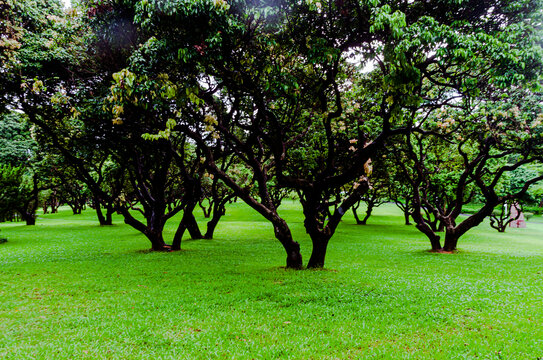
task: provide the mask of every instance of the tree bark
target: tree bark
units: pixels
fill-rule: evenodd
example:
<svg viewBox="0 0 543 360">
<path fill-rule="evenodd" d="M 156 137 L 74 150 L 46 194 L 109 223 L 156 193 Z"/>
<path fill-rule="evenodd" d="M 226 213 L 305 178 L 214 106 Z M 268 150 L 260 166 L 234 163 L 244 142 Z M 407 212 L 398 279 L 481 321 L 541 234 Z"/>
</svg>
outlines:
<svg viewBox="0 0 543 360">
<path fill-rule="evenodd" d="M 410 214 L 407 208 L 405 211 L 404 209 L 404 215 L 405 225 L 411 225 L 410 220 Z"/>
<path fill-rule="evenodd" d="M 329 241 L 329 238 L 325 236 L 320 236 L 316 235 L 311 237 L 313 245 L 312 250 L 311 256 L 308 263 L 307 267 L 308 269 L 315 268 L 323 268 L 325 263 L 325 258 Z"/>
<path fill-rule="evenodd" d="M 145 235 L 150 241 L 152 245 L 152 250 L 155 251 L 166 251 L 170 250 L 170 248 L 166 246 L 165 242 L 164 241 L 162 233 L 162 229 L 158 230 L 159 229 L 149 229 L 145 234 Z"/>
<path fill-rule="evenodd" d="M 171 249 L 173 251 L 177 251 L 181 250 L 181 244 L 183 235 L 186 229 L 186 227 L 185 223 L 182 218 L 178 226 L 172 242 Z"/>
<path fill-rule="evenodd" d="M 302 256 L 300 252 L 300 245 L 292 239 L 292 235 L 288 226 L 285 221 L 281 218 L 277 217 L 273 223 L 274 227 L 274 231 L 276 238 L 280 241 L 283 246 L 285 250 L 287 255 L 286 262 L 286 268 L 299 269 L 303 268 Z"/>
<path fill-rule="evenodd" d="M 417 223 L 416 226 L 417 229 L 427 236 L 430 241 L 432 249 L 432 251 L 438 251 L 442 250 L 441 244 L 440 241 L 440 236 L 436 234 L 435 233 L 429 225 L 422 221 Z"/>
<path fill-rule="evenodd" d="M 373 209 L 373 204 L 369 203 L 368 205 L 367 203 L 367 208 L 365 217 L 362 220 L 360 224 L 362 225 L 366 225 L 367 223 L 367 221 L 371 216 Z"/>
<path fill-rule="evenodd" d="M 26 223 L 26 225 L 31 226 L 36 224 L 36 217 L 32 214 L 27 214 L 21 213 L 22 220 L 23 219 Z"/>
<path fill-rule="evenodd" d="M 205 239 L 212 239 L 214 234 L 215 229 L 218 223 L 221 218 L 225 213 L 225 211 L 224 207 L 220 208 L 214 209 L 213 214 L 211 220 L 207 222 L 207 227 L 206 232 L 204 236 Z"/>
<path fill-rule="evenodd" d="M 221 216 L 218 216 L 214 215 L 211 220 L 207 222 L 207 225 L 206 232 L 204 235 L 204 239 L 213 239 L 215 229 L 219 221 Z"/>
<path fill-rule="evenodd" d="M 101 206 L 99 201 L 96 199 L 94 199 L 94 203 L 95 209 L 99 223 L 102 226 L 106 225 L 106 220 L 102 212 Z"/>
<path fill-rule="evenodd" d="M 452 251 L 456 250 L 457 244 L 459 237 L 454 231 L 450 231 L 448 228 L 445 235 L 445 242 L 443 248 L 444 251 Z"/>
<path fill-rule="evenodd" d="M 200 230 L 197 222 L 194 216 L 193 211 L 194 207 L 193 206 L 189 214 L 187 214 L 186 225 L 188 231 L 192 239 L 197 240 L 195 239 L 200 239 L 204 238 Z"/>
<path fill-rule="evenodd" d="M 353 205 L 352 210 L 355 220 L 356 224 L 359 225 L 361 224 L 361 221 L 359 217 L 357 212 L 358 206 L 354 207 Z"/>
<path fill-rule="evenodd" d="M 106 210 L 106 217 L 104 225 L 106 226 L 113 225 L 112 220 L 112 216 L 115 212 L 114 208 L 112 206 L 108 206 Z"/>
</svg>

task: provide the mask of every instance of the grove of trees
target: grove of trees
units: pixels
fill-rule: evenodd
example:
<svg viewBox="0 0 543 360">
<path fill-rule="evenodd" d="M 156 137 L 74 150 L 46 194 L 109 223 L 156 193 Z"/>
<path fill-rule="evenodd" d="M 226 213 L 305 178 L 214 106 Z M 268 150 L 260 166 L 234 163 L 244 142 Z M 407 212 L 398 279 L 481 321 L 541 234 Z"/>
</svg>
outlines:
<svg viewBox="0 0 543 360">
<path fill-rule="evenodd" d="M 125 222 L 146 236 L 155 251 L 179 250 L 185 231 L 193 238 L 211 238 L 228 202 L 240 199 L 272 223 L 275 235 L 285 252 L 287 268 L 304 268 L 300 247 L 279 211 L 284 198 L 297 198 L 303 210 L 304 225 L 313 245 L 307 268 L 323 268 L 328 246 L 345 214 L 352 209 L 359 223 L 365 224 L 373 208 L 386 201 L 395 202 L 429 241 L 433 251 L 455 251 L 460 237 L 506 203 L 543 200 L 533 187 L 543 178 L 543 114 L 541 92 L 543 53 L 541 45 L 542 2 L 538 0 L 277 0 L 203 0 L 169 1 L 147 0 L 79 0 L 66 10 L 58 0 L 0 0 L 0 112 L 0 141 L 5 142 L 0 151 L 0 217 L 7 221 L 17 213 L 30 225 L 35 221 L 38 206 L 54 211 L 61 202 L 71 206 L 75 215 L 88 205 L 95 209 L 101 225 L 111 225 L 113 212 L 121 214 Z M 183 213 L 173 239 L 164 239 L 164 225 L 179 213 Z M 459 217 L 466 203 L 480 203 L 478 210 L 464 219 Z M 201 208 L 209 221 L 203 233 L 193 214 Z M 368 215 L 360 219 L 357 210 L 365 202 Z"/>
</svg>

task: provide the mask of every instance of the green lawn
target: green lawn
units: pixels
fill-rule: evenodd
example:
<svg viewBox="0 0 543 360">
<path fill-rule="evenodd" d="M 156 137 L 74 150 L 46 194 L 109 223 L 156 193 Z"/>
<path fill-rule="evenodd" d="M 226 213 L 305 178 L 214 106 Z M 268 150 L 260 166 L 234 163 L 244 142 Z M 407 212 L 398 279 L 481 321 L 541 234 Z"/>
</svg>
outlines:
<svg viewBox="0 0 543 360">
<path fill-rule="evenodd" d="M 233 204 L 218 228 L 214 240 L 184 241 L 182 253 L 153 253 L 146 251 L 151 246 L 144 237 L 120 222 L 111 227 L 99 227 L 92 211 L 74 217 L 67 209 L 55 215 L 40 216 L 35 228 L 16 223 L 0 224 L 1 235 L 10 241 L 0 245 L 0 359 L 409 359 L 543 359 L 543 223 L 530 220 L 528 229 L 509 229 L 503 235 L 483 225 L 460 240 L 460 253 L 451 255 L 428 253 L 429 243 L 415 228 L 402 225 L 402 215 L 392 206 L 379 207 L 367 226 L 356 226 L 349 213 L 330 244 L 325 271 L 285 271 L 282 246 L 274 240 L 271 226 L 242 204 Z M 304 232 L 300 210 L 294 203 L 287 203 L 283 211 L 302 247 L 306 263 L 309 257 L 310 244 Z M 176 227 L 173 222 L 167 231 L 170 237 Z"/>
</svg>

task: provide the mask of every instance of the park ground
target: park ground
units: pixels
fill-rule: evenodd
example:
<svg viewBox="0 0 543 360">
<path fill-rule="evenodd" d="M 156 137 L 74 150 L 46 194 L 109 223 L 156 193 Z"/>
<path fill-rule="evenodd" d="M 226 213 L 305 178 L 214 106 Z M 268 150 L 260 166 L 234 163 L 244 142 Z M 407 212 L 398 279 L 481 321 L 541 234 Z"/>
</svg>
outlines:
<svg viewBox="0 0 543 360">
<path fill-rule="evenodd" d="M 8 242 L 0 245 L 0 358 L 5 359 L 523 359 L 543 359 L 543 219 L 531 218 L 526 229 L 510 229 L 500 234 L 485 224 L 461 238 L 457 254 L 428 253 L 429 243 L 414 227 L 402 225 L 402 214 L 389 204 L 379 208 L 366 226 L 356 226 L 348 213 L 330 244 L 325 270 L 285 270 L 283 249 L 273 237 L 272 227 L 244 204 L 231 204 L 216 232 L 216 240 L 185 240 L 179 253 L 152 253 L 144 237 L 117 220 L 113 227 L 99 227 L 91 209 L 76 217 L 64 208 L 57 214 L 40 216 L 35 227 L 14 223 L 0 224 L 0 237 L 8 237 Z M 310 243 L 304 231 L 300 209 L 293 203 L 287 202 L 282 212 L 291 225 L 294 236 L 300 241 L 306 263 L 309 257 Z M 172 236 L 176 225 L 172 222 L 167 229 L 167 236 Z"/>
</svg>

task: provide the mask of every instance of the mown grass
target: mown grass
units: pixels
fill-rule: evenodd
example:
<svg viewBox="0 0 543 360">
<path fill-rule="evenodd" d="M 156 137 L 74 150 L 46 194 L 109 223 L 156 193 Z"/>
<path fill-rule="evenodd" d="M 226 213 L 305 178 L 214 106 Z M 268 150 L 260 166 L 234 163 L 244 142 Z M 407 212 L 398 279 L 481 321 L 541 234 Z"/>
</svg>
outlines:
<svg viewBox="0 0 543 360">
<path fill-rule="evenodd" d="M 66 209 L 57 214 L 42 216 L 34 228 L 17 223 L 0 225 L 1 235 L 10 241 L 0 245 L 0 358 L 15 359 L 429 359 L 543 359 L 543 223 L 529 222 L 527 229 L 510 229 L 500 235 L 485 224 L 460 240 L 461 251 L 453 255 L 428 253 L 428 241 L 412 227 L 402 225 L 402 215 L 390 206 L 379 207 L 367 226 L 356 226 L 349 213 L 330 244 L 325 271 L 285 271 L 283 249 L 273 238 L 273 230 L 260 216 L 241 204 L 233 204 L 218 228 L 214 240 L 185 241 L 181 253 L 151 253 L 146 239 L 119 221 L 113 227 L 99 227 L 91 210 L 75 217 Z M 306 262 L 309 256 L 310 244 L 304 232 L 300 210 L 294 203 L 287 203 L 282 211 L 302 247 Z M 172 221 L 166 232 L 171 236 L 176 228 Z"/>
</svg>

